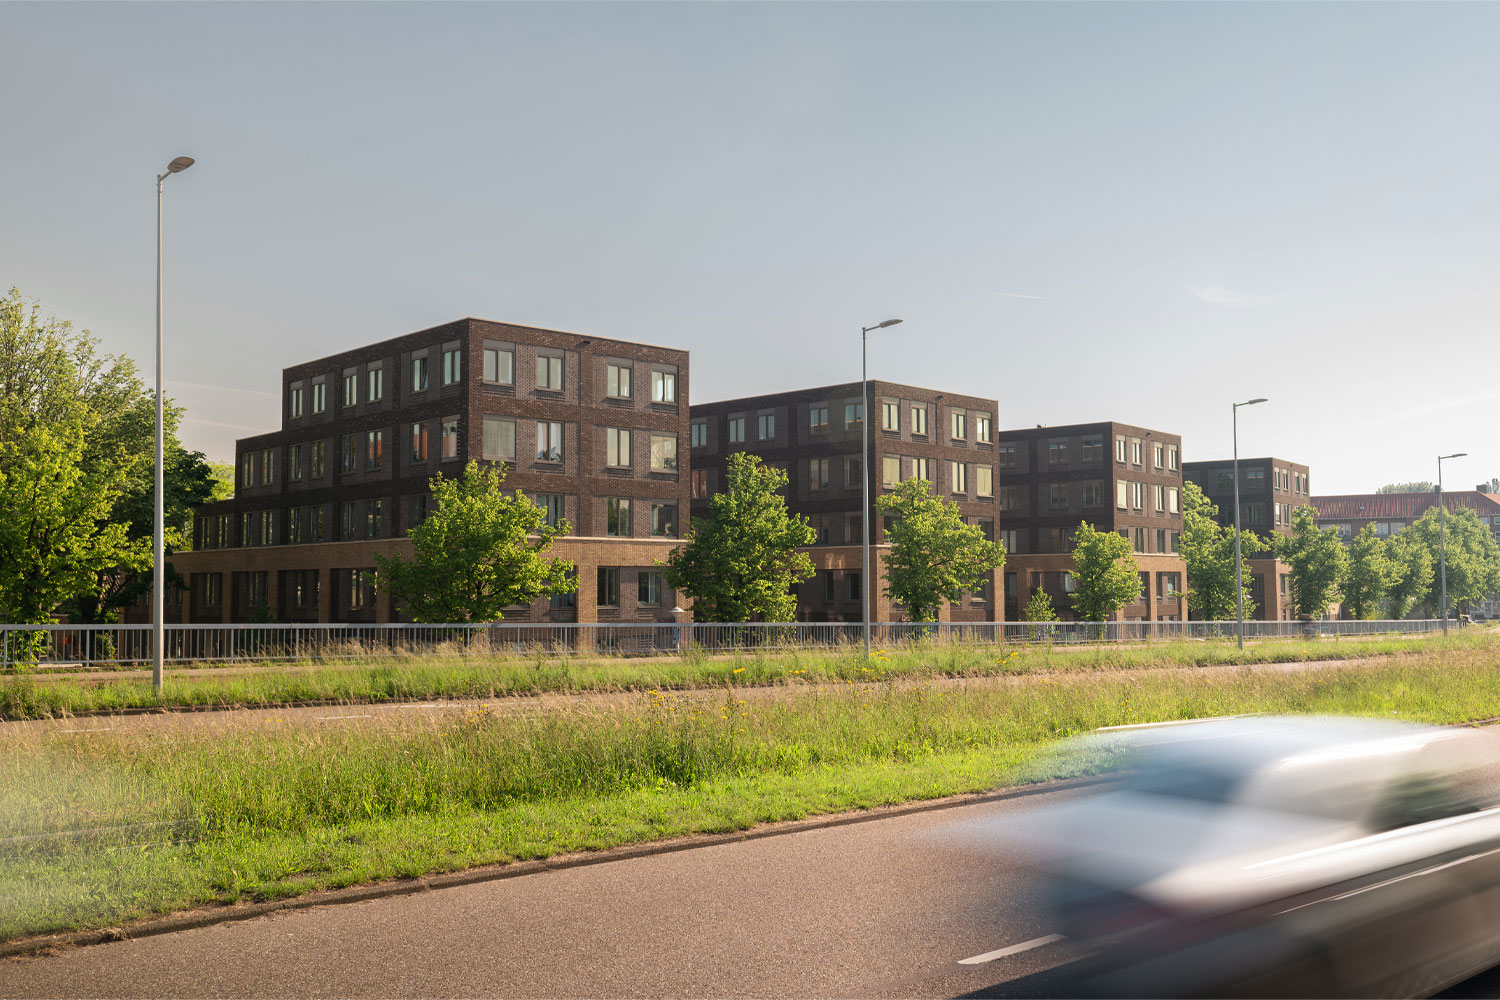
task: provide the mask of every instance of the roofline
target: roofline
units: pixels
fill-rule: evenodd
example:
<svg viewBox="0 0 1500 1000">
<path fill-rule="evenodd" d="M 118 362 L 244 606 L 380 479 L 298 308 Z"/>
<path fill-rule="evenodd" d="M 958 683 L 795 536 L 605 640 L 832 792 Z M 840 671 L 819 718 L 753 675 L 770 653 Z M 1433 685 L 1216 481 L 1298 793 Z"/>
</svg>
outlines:
<svg viewBox="0 0 1500 1000">
<path fill-rule="evenodd" d="M 1166 434 L 1181 438 L 1181 433 L 1115 419 L 1107 419 L 1060 425 L 1039 425 L 1032 427 L 1016 427 L 999 429 L 995 433 L 997 438 L 1012 434 L 1043 432 L 1072 431 L 1104 425 L 1118 425 Z"/>
<path fill-rule="evenodd" d="M 740 396 L 702 402 L 691 403 L 689 407 L 708 406 L 816 392 L 823 390 L 858 387 L 861 380 L 850 380 L 846 382 L 783 390 L 747 396 Z M 950 389 L 939 389 L 894 382 L 889 380 L 872 378 L 867 380 L 872 386 L 885 385 L 915 390 L 941 396 L 952 395 L 994 403 L 998 410 L 999 399 L 980 396 L 973 396 Z"/>
</svg>

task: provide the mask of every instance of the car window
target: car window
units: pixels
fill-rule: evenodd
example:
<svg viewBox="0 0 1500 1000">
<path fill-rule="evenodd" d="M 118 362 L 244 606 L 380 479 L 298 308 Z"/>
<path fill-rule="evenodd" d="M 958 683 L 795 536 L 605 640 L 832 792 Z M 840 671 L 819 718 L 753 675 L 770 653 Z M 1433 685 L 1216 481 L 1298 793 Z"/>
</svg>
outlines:
<svg viewBox="0 0 1500 1000">
<path fill-rule="evenodd" d="M 1244 779 L 1244 775 L 1223 769 L 1198 766 L 1147 766 L 1136 771 L 1126 780 L 1126 788 L 1133 792 L 1213 804 L 1229 803 Z"/>
<path fill-rule="evenodd" d="M 1407 774 L 1392 782 L 1379 802 L 1371 817 L 1371 827 L 1378 831 L 1389 830 L 1478 811 L 1487 805 L 1472 777 L 1472 771 L 1446 774 Z"/>
</svg>

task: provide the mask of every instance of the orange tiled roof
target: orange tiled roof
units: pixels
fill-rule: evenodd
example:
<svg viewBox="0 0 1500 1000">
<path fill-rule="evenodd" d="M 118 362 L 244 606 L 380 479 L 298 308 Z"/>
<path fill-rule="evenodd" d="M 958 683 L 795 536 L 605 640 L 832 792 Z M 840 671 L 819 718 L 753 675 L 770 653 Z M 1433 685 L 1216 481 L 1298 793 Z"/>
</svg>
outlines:
<svg viewBox="0 0 1500 1000">
<path fill-rule="evenodd" d="M 1435 494 L 1431 492 L 1416 493 L 1364 494 L 1318 497 L 1312 497 L 1311 502 L 1317 511 L 1319 520 L 1414 520 L 1434 504 Z M 1449 510 L 1464 507 L 1474 509 L 1477 513 L 1489 515 L 1500 514 L 1500 495 L 1482 493 L 1475 491 L 1445 491 L 1445 504 Z"/>
</svg>

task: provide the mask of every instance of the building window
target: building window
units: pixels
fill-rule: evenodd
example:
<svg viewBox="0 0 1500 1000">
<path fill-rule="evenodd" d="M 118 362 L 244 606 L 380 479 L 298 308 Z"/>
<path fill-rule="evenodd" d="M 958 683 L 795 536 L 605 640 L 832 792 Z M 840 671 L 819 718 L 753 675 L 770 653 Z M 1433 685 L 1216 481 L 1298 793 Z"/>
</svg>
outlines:
<svg viewBox="0 0 1500 1000">
<path fill-rule="evenodd" d="M 617 607 L 619 603 L 619 569 L 615 567 L 599 567 L 597 571 L 597 591 L 596 595 L 597 605 L 603 607 Z"/>
<path fill-rule="evenodd" d="M 546 525 L 555 528 L 564 520 L 564 496 L 556 494 L 538 494 L 533 496 L 534 502 L 543 510 Z"/>
<path fill-rule="evenodd" d="M 372 470 L 381 469 L 383 462 L 383 430 L 374 430 L 367 432 L 367 453 L 366 470 Z"/>
<path fill-rule="evenodd" d="M 265 510 L 261 512 L 261 539 L 260 544 L 265 545 L 271 545 L 275 543 L 274 530 L 275 512 L 271 510 Z"/>
<path fill-rule="evenodd" d="M 642 571 L 638 579 L 638 604 L 642 606 L 659 606 L 662 602 L 662 577 L 660 573 L 655 571 Z"/>
<path fill-rule="evenodd" d="M 311 443 L 310 450 L 309 473 L 312 478 L 321 478 L 324 474 L 324 442 L 320 440 Z"/>
<path fill-rule="evenodd" d="M 349 609 L 354 610 L 360 610 L 364 608 L 366 600 L 366 574 L 364 570 L 356 569 L 349 571 Z"/>
<path fill-rule="evenodd" d="M 1067 509 L 1068 505 L 1068 494 L 1067 485 L 1062 483 L 1051 483 L 1048 487 L 1048 496 L 1049 508 L 1055 510 Z"/>
<path fill-rule="evenodd" d="M 1249 467 L 1244 470 L 1244 478 L 1248 481 L 1256 481 L 1263 482 L 1265 478 L 1265 469 L 1262 467 Z"/>
<path fill-rule="evenodd" d="M 326 386 L 324 382 L 319 381 L 312 384 L 311 391 L 312 396 L 311 407 L 311 411 L 314 415 L 321 414 L 326 410 Z"/>
<path fill-rule="evenodd" d="M 975 465 L 975 487 L 976 495 L 982 497 L 993 497 L 994 472 L 993 467 L 989 465 Z"/>
<path fill-rule="evenodd" d="M 383 519 L 383 499 L 369 499 L 366 504 L 366 528 L 365 537 L 371 539 L 382 537 Z"/>
<path fill-rule="evenodd" d="M 445 460 L 458 458 L 459 448 L 459 420 L 457 416 L 445 418 L 441 423 L 441 457 Z"/>
<path fill-rule="evenodd" d="M 355 472 L 357 468 L 357 461 L 356 442 L 354 434 L 346 434 L 341 436 L 340 442 L 341 448 L 341 473 L 347 474 Z"/>
<path fill-rule="evenodd" d="M 966 411 L 953 411 L 951 414 L 951 438 L 954 440 L 967 440 L 967 415 Z"/>
<path fill-rule="evenodd" d="M 1117 463 L 1123 464 L 1127 462 L 1127 442 L 1125 436 L 1121 435 L 1117 435 L 1115 439 L 1115 456 Z"/>
<path fill-rule="evenodd" d="M 989 414 L 976 414 L 974 422 L 975 424 L 975 437 L 977 442 L 987 444 L 991 442 L 992 428 L 992 422 Z"/>
<path fill-rule="evenodd" d="M 350 407 L 357 404 L 358 371 L 344 372 L 343 381 L 342 407 Z"/>
<path fill-rule="evenodd" d="M 1134 551 L 1144 553 L 1146 549 L 1145 527 L 1136 527 L 1134 530 Z"/>
<path fill-rule="evenodd" d="M 620 468 L 628 468 L 632 466 L 631 430 L 611 427 L 606 429 L 607 458 L 606 463 L 609 467 Z"/>
<path fill-rule="evenodd" d="M 1088 507 L 1099 507 L 1104 505 L 1104 484 L 1099 481 L 1092 481 L 1083 483 L 1083 506 Z"/>
<path fill-rule="evenodd" d="M 425 391 L 428 387 L 428 359 L 424 356 L 412 358 L 412 391 Z"/>
<path fill-rule="evenodd" d="M 411 428 L 411 462 L 416 463 L 422 463 L 427 460 L 428 452 L 428 431 L 426 423 L 412 423 Z"/>
<path fill-rule="evenodd" d="M 222 515 L 217 518 L 216 531 L 216 547 L 223 548 L 230 547 L 230 519 L 229 515 Z"/>
<path fill-rule="evenodd" d="M 536 369 L 537 373 L 536 382 L 537 388 L 550 391 L 562 391 L 564 387 L 563 374 L 563 358 L 561 354 L 539 354 L 536 360 Z"/>
<path fill-rule="evenodd" d="M 516 424 L 514 419 L 486 414 L 483 418 L 483 433 L 482 456 L 485 460 L 496 461 L 515 462 L 517 457 L 516 446 Z"/>
<path fill-rule="evenodd" d="M 1168 533 L 1168 547 L 1167 551 L 1171 553 L 1176 553 L 1179 551 L 1180 537 L 1180 532 L 1175 530 Z"/>
<path fill-rule="evenodd" d="M 862 470 L 862 462 L 860 456 L 845 456 L 843 469 L 844 475 L 844 489 L 853 490 L 862 488 L 861 480 Z"/>
<path fill-rule="evenodd" d="M 809 488 L 813 490 L 820 490 L 827 489 L 829 482 L 829 460 L 824 458 L 809 459 Z"/>
<path fill-rule="evenodd" d="M 457 384 L 462 378 L 462 354 L 458 348 L 443 350 L 443 386 Z"/>
<path fill-rule="evenodd" d="M 340 506 L 340 540 L 352 540 L 355 536 L 354 528 L 355 522 L 355 506 L 354 501 L 343 501 Z"/>
<path fill-rule="evenodd" d="M 549 607 L 553 610 L 561 610 L 575 608 L 577 597 L 577 573 L 576 568 L 568 571 L 568 579 L 574 582 L 574 588 L 564 592 L 557 592 L 552 594 L 549 601 Z"/>
<path fill-rule="evenodd" d="M 883 400 L 882 405 L 882 430 L 896 432 L 900 430 L 899 419 L 900 403 L 896 400 Z"/>
<path fill-rule="evenodd" d="M 1102 451 L 1103 439 L 1099 436 L 1089 436 L 1083 438 L 1081 444 L 1081 461 L 1085 464 L 1097 463 L 1102 460 Z"/>
<path fill-rule="evenodd" d="M 410 497 L 409 504 L 408 532 L 417 528 L 427 519 L 428 511 L 428 494 L 418 494 Z"/>
<path fill-rule="evenodd" d="M 652 509 L 651 532 L 652 536 L 676 538 L 677 534 L 677 504 L 653 503 Z"/>
<path fill-rule="evenodd" d="M 274 480 L 274 452 L 270 449 L 266 449 L 261 452 L 261 485 L 271 485 Z"/>
<path fill-rule="evenodd" d="M 1051 440 L 1049 443 L 1049 463 L 1054 465 L 1067 463 L 1067 440 Z"/>
<path fill-rule="evenodd" d="M 845 403 L 844 418 L 845 428 L 864 423 L 864 406 L 863 402 Z"/>
<path fill-rule="evenodd" d="M 773 440 L 775 437 L 775 417 L 774 413 L 758 415 L 758 441 L 764 441 Z"/>
<path fill-rule="evenodd" d="M 322 542 L 325 538 L 324 508 L 320 505 L 311 508 L 310 515 L 310 542 Z"/>
<path fill-rule="evenodd" d="M 1117 508 L 1122 510 L 1128 509 L 1129 503 L 1129 482 L 1119 479 L 1116 483 L 1116 496 Z"/>
<path fill-rule="evenodd" d="M 1153 464 L 1155 469 L 1163 469 L 1165 462 L 1165 447 L 1163 443 L 1158 442 L 1154 443 L 1153 454 Z"/>
<path fill-rule="evenodd" d="M 299 386 L 289 388 L 288 399 L 288 416 L 293 419 L 302 417 L 302 388 Z"/>
<path fill-rule="evenodd" d="M 1220 471 L 1217 475 L 1217 488 L 1220 490 L 1231 490 L 1234 484 L 1232 472 L 1224 471 Z"/>
<path fill-rule="evenodd" d="M 1163 572 L 1158 574 L 1158 598 L 1174 598 L 1181 593 L 1181 575 L 1177 572 Z"/>
<path fill-rule="evenodd" d="M 250 487 L 254 485 L 254 452 L 246 452 L 241 455 L 240 480 L 241 487 Z"/>
<path fill-rule="evenodd" d="M 691 432 L 691 448 L 701 448 L 707 446 L 707 424 L 703 421 L 696 421 L 691 424 L 690 430 Z"/>
<path fill-rule="evenodd" d="M 914 404 L 911 409 L 911 434 L 922 436 L 927 435 L 927 419 L 928 413 L 926 404 Z"/>
<path fill-rule="evenodd" d="M 901 460 L 899 456 L 885 455 L 882 461 L 882 484 L 886 487 L 894 487 L 900 482 Z"/>
<path fill-rule="evenodd" d="M 912 459 L 913 471 L 913 478 L 924 480 L 931 482 L 933 481 L 930 472 L 930 460 L 923 457 L 916 457 Z"/>
<path fill-rule="evenodd" d="M 665 434 L 651 433 L 650 438 L 650 468 L 652 472 L 665 472 L 674 473 L 678 470 L 677 449 L 677 438 L 675 434 Z"/>
<path fill-rule="evenodd" d="M 509 348 L 487 347 L 483 351 L 483 380 L 487 383 L 493 384 L 514 385 L 514 350 Z"/>
<path fill-rule="evenodd" d="M 1265 509 L 1265 505 L 1262 501 L 1244 504 L 1244 519 L 1247 523 L 1254 524 L 1264 523 L 1266 514 Z"/>
<path fill-rule="evenodd" d="M 367 376 L 368 401 L 374 402 L 383 399 L 383 368 L 373 368 L 368 371 Z"/>
<path fill-rule="evenodd" d="M 677 375 L 676 371 L 653 369 L 651 373 L 652 385 L 652 394 L 651 399 L 653 403 L 675 403 L 677 399 Z"/>
<path fill-rule="evenodd" d="M 845 575 L 846 587 L 846 595 L 848 600 L 859 600 L 861 596 L 861 583 L 860 572 L 856 571 L 846 571 Z"/>
<path fill-rule="evenodd" d="M 1144 484 L 1137 482 L 1131 484 L 1131 505 L 1134 510 L 1144 510 Z"/>
<path fill-rule="evenodd" d="M 222 574 L 218 573 L 204 574 L 203 602 L 205 606 L 218 606 L 220 602 L 222 581 Z"/>
<path fill-rule="evenodd" d="M 623 399 L 632 399 L 632 379 L 633 371 L 632 366 L 626 364 L 608 363 L 607 368 L 607 395 L 612 398 Z"/>
<path fill-rule="evenodd" d="M 962 494 L 967 493 L 967 464 L 962 462 L 950 462 L 951 493 Z"/>
<path fill-rule="evenodd" d="M 692 499 L 703 499 L 709 495 L 707 470 L 701 469 L 693 469 L 690 474 L 691 494 Z"/>
<path fill-rule="evenodd" d="M 824 592 L 825 600 L 830 602 L 836 600 L 836 586 L 835 571 L 829 569 L 824 576 Z"/>
<path fill-rule="evenodd" d="M 1143 463 L 1143 443 L 1141 439 L 1137 438 L 1130 438 L 1131 452 L 1131 464 L 1135 466 L 1141 466 Z"/>
<path fill-rule="evenodd" d="M 564 458 L 564 426 L 562 422 L 552 421 L 538 421 L 537 426 L 537 438 L 536 455 L 537 461 L 544 462 L 561 463 Z"/>
<path fill-rule="evenodd" d="M 1163 513 L 1166 509 L 1166 488 L 1161 485 L 1154 485 L 1153 489 L 1154 511 L 1157 513 Z"/>
<path fill-rule="evenodd" d="M 744 442 L 745 438 L 745 417 L 731 417 L 728 421 L 728 439 L 731 444 Z"/>
<path fill-rule="evenodd" d="M 998 446 L 998 465 L 1002 468 L 1015 468 L 1017 464 L 1017 449 L 1015 443 L 1003 443 Z"/>
<path fill-rule="evenodd" d="M 1179 489 L 1175 487 L 1169 487 L 1167 490 L 1167 499 L 1168 503 L 1167 508 L 1169 513 L 1174 514 L 1179 513 Z"/>
<path fill-rule="evenodd" d="M 296 444 L 288 446 L 289 478 L 292 482 L 302 481 L 303 475 L 301 458 L 302 454 L 302 444 Z"/>
<path fill-rule="evenodd" d="M 624 498 L 607 498 L 606 502 L 607 510 L 607 536 L 629 537 L 633 534 L 632 529 L 632 513 L 631 500 Z"/>
<path fill-rule="evenodd" d="M 1167 448 L 1167 454 L 1168 470 L 1177 471 L 1179 467 L 1178 445 L 1169 445 Z"/>
<path fill-rule="evenodd" d="M 295 607 L 302 609 L 315 606 L 317 602 L 318 588 L 318 570 L 299 570 L 292 573 L 293 602 Z"/>
<path fill-rule="evenodd" d="M 252 535 L 252 516 L 250 512 L 242 512 L 240 519 L 240 545 L 243 547 L 251 546 L 254 542 Z"/>
<path fill-rule="evenodd" d="M 993 518 L 980 517 L 975 519 L 973 523 L 980 528 L 983 536 L 986 540 L 995 541 L 995 522 Z"/>
<path fill-rule="evenodd" d="M 828 406 L 809 406 L 809 428 L 811 433 L 825 433 L 828 425 Z"/>
</svg>

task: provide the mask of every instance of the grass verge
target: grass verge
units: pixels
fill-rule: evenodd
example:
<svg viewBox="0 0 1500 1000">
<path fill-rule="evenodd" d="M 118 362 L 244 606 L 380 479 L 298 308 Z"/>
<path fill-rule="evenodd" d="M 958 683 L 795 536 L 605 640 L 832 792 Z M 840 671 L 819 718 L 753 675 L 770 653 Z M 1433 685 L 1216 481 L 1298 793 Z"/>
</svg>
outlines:
<svg viewBox="0 0 1500 1000">
<path fill-rule="evenodd" d="M 1465 652 L 1495 643 L 1492 633 L 1469 633 L 1450 637 L 1392 637 L 1264 641 L 1241 651 L 1226 641 L 1083 647 L 1010 647 L 981 644 L 903 644 L 881 651 L 870 663 L 856 649 L 772 651 L 713 657 L 700 654 L 654 660 L 459 655 L 408 657 L 328 663 L 279 663 L 248 671 L 169 675 L 165 691 L 157 696 L 147 678 L 105 675 L 67 678 L 25 675 L 0 678 L 0 720 L 46 719 L 78 714 L 171 708 L 206 709 L 332 703 L 374 703 L 435 699 L 479 699 L 558 692 L 673 690 L 796 682 L 1156 669 Z"/>
<path fill-rule="evenodd" d="M 107 925 L 204 903 L 280 898 L 315 890 L 705 832 L 740 830 L 758 823 L 989 789 L 1057 775 L 1058 758 L 1046 752 L 1062 738 L 1104 726 L 1250 712 L 1351 713 L 1448 724 L 1500 714 L 1495 678 L 1500 650 L 1493 646 L 1412 656 L 1357 670 L 1319 668 L 1290 674 L 1253 671 L 1142 674 L 1107 671 L 1029 676 L 1012 685 L 938 686 L 911 679 L 816 688 L 788 686 L 750 705 L 731 687 L 715 705 L 648 690 L 622 704 L 584 706 L 540 718 L 476 712 L 443 720 L 395 720 L 311 730 L 276 719 L 236 733 L 190 728 L 162 732 L 11 730 L 0 758 L 0 938 Z"/>
</svg>

